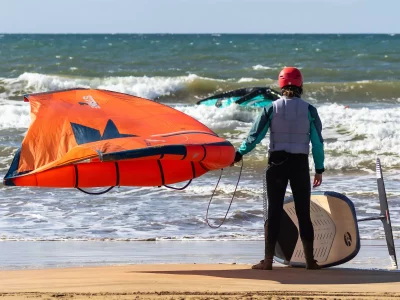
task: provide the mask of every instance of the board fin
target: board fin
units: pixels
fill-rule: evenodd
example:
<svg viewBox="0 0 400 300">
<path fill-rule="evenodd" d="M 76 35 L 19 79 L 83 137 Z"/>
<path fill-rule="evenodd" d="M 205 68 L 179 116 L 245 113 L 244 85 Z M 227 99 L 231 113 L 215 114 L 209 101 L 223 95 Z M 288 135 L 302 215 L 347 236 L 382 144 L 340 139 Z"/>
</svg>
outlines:
<svg viewBox="0 0 400 300">
<path fill-rule="evenodd" d="M 379 157 L 376 160 L 376 171 L 378 191 L 379 198 L 380 204 L 381 216 L 385 216 L 381 220 L 383 224 L 386 240 L 390 258 L 394 267 L 398 268 L 394 241 L 393 236 L 392 228 L 390 219 L 390 215 L 388 205 L 385 187 L 383 177 L 381 164 Z"/>
</svg>

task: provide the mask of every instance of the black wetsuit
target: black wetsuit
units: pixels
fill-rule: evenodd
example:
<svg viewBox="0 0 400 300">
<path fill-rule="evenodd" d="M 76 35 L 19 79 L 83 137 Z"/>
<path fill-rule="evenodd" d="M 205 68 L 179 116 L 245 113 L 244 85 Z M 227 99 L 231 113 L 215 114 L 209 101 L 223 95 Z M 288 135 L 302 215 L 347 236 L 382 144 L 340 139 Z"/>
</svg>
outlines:
<svg viewBox="0 0 400 300">
<path fill-rule="evenodd" d="M 255 147 L 265 136 L 267 131 L 271 128 L 267 174 L 268 216 L 268 226 L 266 252 L 268 256 L 272 256 L 279 232 L 286 189 L 289 181 L 292 189 L 297 217 L 299 222 L 301 240 L 312 242 L 314 238 L 314 232 L 310 217 L 310 195 L 311 191 L 308 156 L 311 141 L 316 173 L 324 173 L 324 158 L 323 139 L 321 134 L 322 126 L 316 108 L 299 98 L 288 99 L 284 97 L 275 101 L 271 107 L 264 109 L 254 123 L 247 138 L 241 145 L 238 152 L 242 156 L 252 151 Z"/>
<path fill-rule="evenodd" d="M 282 151 L 270 152 L 266 174 L 268 203 L 268 244 L 274 247 L 278 237 L 280 228 L 280 222 L 283 210 L 283 203 L 286 190 L 289 180 L 293 195 L 297 217 L 299 222 L 300 234 L 302 240 L 312 241 L 314 236 L 313 228 L 310 217 L 310 195 L 311 191 L 309 169 L 308 155 L 304 154 L 293 154 Z"/>
</svg>

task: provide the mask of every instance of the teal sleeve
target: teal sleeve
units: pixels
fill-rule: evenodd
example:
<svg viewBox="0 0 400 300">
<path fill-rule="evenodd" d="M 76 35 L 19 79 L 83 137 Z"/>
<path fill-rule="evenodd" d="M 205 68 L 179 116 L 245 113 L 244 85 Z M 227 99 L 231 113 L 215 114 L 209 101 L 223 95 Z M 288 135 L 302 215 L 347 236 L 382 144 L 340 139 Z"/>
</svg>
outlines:
<svg viewBox="0 0 400 300">
<path fill-rule="evenodd" d="M 269 128 L 273 113 L 273 108 L 271 105 L 268 109 L 264 107 L 262 111 L 255 121 L 245 141 L 241 145 L 238 151 L 240 154 L 244 155 L 248 153 L 253 150 L 256 146 L 265 136 Z"/>
<path fill-rule="evenodd" d="M 317 111 L 314 106 L 310 105 L 308 114 L 310 122 L 310 136 L 312 147 L 312 153 L 315 166 L 316 173 L 323 173 L 325 169 L 324 168 L 324 157 L 325 159 L 324 151 L 324 147 L 322 135 L 322 124 Z"/>
</svg>

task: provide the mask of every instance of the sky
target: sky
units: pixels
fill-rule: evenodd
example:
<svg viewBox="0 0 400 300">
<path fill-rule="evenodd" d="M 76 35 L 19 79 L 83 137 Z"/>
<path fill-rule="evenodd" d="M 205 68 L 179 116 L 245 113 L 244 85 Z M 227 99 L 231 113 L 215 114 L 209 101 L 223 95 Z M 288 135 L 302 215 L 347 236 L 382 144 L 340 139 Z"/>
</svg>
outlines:
<svg viewBox="0 0 400 300">
<path fill-rule="evenodd" d="M 400 9 L 400 0 L 0 0 L 0 33 L 400 33 L 399 13 Z"/>
</svg>

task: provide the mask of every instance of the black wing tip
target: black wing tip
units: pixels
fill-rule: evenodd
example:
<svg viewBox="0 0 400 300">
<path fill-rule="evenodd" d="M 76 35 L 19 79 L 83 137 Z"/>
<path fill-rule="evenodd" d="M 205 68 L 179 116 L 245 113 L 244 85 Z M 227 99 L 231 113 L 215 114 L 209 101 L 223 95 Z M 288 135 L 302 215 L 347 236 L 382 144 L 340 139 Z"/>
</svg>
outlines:
<svg viewBox="0 0 400 300">
<path fill-rule="evenodd" d="M 381 219 L 383 226 L 385 234 L 387 246 L 389 254 L 393 267 L 398 268 L 395 246 L 392 227 L 391 225 L 390 216 L 385 186 L 383 180 L 383 176 L 382 169 L 379 157 L 377 157 L 376 162 L 376 170 L 379 200 L 380 204 L 381 214 L 385 214 L 386 218 Z"/>
</svg>

